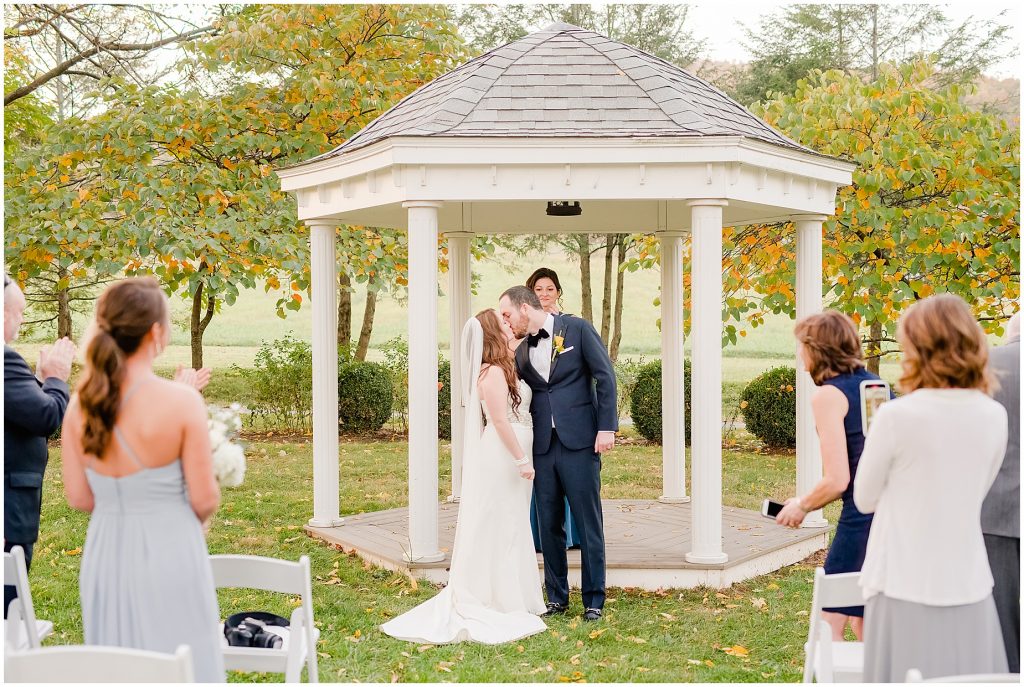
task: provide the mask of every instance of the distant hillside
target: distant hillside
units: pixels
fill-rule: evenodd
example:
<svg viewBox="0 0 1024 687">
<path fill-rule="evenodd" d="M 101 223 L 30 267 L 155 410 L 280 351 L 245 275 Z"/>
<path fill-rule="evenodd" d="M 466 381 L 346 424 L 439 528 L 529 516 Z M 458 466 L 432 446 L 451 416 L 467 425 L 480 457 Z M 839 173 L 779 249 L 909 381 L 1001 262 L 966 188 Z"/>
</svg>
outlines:
<svg viewBox="0 0 1024 687">
<path fill-rule="evenodd" d="M 1020 80 L 1015 78 L 1000 79 L 986 76 L 981 76 L 976 83 L 977 88 L 976 93 L 967 98 L 967 103 L 972 107 L 1001 115 L 1009 121 L 1020 123 Z M 687 67 L 687 71 L 708 81 L 728 93 L 732 93 L 737 79 L 746 69 L 747 64 L 742 62 L 701 60 Z"/>
<path fill-rule="evenodd" d="M 983 76 L 976 83 L 977 89 L 976 93 L 967 98 L 967 102 L 973 107 L 1000 114 L 1010 122 L 1020 123 L 1020 80 L 1015 78 L 999 79 Z"/>
</svg>

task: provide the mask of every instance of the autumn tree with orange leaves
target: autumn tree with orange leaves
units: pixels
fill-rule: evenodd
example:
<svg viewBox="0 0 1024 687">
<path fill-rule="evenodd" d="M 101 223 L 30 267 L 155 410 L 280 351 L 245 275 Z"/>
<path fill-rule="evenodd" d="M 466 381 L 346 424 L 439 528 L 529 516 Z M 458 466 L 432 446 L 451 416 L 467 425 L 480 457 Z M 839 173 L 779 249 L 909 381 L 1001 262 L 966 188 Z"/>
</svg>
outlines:
<svg viewBox="0 0 1024 687">
<path fill-rule="evenodd" d="M 757 113 L 770 124 L 814 150 L 857 163 L 852 185 L 838 190 L 836 214 L 824 223 L 824 304 L 847 313 L 861 325 L 870 368 L 877 370 L 880 357 L 896 352 L 894 333 L 900 313 L 915 301 L 938 292 L 956 293 L 970 303 L 980 323 L 989 332 L 998 332 L 1016 309 L 1020 293 L 1020 221 L 1019 132 L 1005 121 L 965 106 L 966 88 L 957 85 L 935 88 L 933 66 L 919 62 L 899 67 L 884 66 L 877 80 L 869 83 L 841 71 L 813 72 L 794 92 L 763 104 Z M 723 263 L 725 342 L 732 342 L 763 322 L 767 312 L 795 315 L 795 233 L 790 223 L 725 228 Z M 657 243 L 648 239 L 637 267 L 657 261 Z"/>
<path fill-rule="evenodd" d="M 219 21 L 215 35 L 190 44 L 195 77 L 188 87 L 121 87 L 109 98 L 105 112 L 87 120 L 70 121 L 14 163 L 6 179 L 7 261 L 20 280 L 33 276 L 57 261 L 74 273 L 92 271 L 156 274 L 168 290 L 191 300 L 192 365 L 202 366 L 202 335 L 220 307 L 235 300 L 240 288 L 253 288 L 261 281 L 268 290 L 282 289 L 277 312 L 299 308 L 309 283 L 307 231 L 296 219 L 294 201 L 283 194 L 273 168 L 299 162 L 339 145 L 406 94 L 450 69 L 461 54 L 461 45 L 443 7 L 420 5 L 248 5 Z M 373 245 L 356 242 L 362 248 L 347 254 L 347 265 L 382 264 Z"/>
</svg>

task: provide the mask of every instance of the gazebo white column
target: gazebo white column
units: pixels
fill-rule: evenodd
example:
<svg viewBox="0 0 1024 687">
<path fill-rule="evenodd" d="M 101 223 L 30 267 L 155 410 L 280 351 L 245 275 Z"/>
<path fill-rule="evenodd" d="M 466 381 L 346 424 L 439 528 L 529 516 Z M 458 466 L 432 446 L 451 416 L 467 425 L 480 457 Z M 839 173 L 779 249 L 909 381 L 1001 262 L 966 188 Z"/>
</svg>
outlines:
<svg viewBox="0 0 1024 687">
<path fill-rule="evenodd" d="M 427 201 L 411 201 L 402 204 L 408 211 L 409 292 L 409 528 L 410 550 L 405 553 L 409 562 L 434 562 L 445 558 L 438 545 L 438 415 L 436 383 L 438 375 L 437 346 L 437 262 L 438 210 L 443 203 Z"/>
<path fill-rule="evenodd" d="M 313 517 L 308 521 L 311 527 L 330 527 L 342 524 L 339 506 L 338 361 L 337 331 L 336 232 L 338 221 L 333 219 L 306 219 L 306 224 L 310 227 L 313 328 L 312 334 L 313 396 L 313 476 L 314 486 Z"/>
<path fill-rule="evenodd" d="M 805 215 L 793 218 L 797 236 L 796 265 L 796 315 L 798 320 L 822 310 L 822 226 L 827 217 L 823 215 Z M 796 442 L 797 496 L 808 494 L 822 477 L 820 446 L 812 414 L 811 399 L 814 389 L 813 379 L 797 362 L 797 425 Z M 807 514 L 803 522 L 803 527 L 823 527 L 829 525 L 820 509 Z"/>
<path fill-rule="evenodd" d="M 729 559 L 722 549 L 722 451 L 721 372 L 722 298 L 722 246 L 723 208 L 728 201 L 717 199 L 690 200 L 692 219 L 691 305 L 692 398 L 696 400 L 692 409 L 692 449 L 691 453 L 692 487 L 691 533 L 693 549 L 684 556 L 689 563 L 720 564 Z"/>
<path fill-rule="evenodd" d="M 462 383 L 462 360 L 460 341 L 463 326 L 471 316 L 471 262 L 470 243 L 474 234 L 470 232 L 445 232 L 448 240 L 450 322 L 450 347 L 451 449 L 452 493 L 448 500 L 458 502 L 461 497 L 464 426 Z"/>
<path fill-rule="evenodd" d="M 685 503 L 691 500 L 686 494 L 685 477 L 685 439 L 683 301 L 682 283 L 683 279 L 683 232 L 658 231 L 661 253 L 661 331 L 662 353 L 662 433 L 663 459 L 663 494 L 658 500 L 663 503 Z"/>
</svg>

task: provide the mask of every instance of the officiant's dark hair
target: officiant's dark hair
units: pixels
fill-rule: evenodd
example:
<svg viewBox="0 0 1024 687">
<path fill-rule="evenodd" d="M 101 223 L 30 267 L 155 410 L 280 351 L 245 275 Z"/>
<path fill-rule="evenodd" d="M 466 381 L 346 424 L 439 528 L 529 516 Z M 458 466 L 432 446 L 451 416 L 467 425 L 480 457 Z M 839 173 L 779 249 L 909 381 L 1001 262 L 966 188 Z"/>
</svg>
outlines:
<svg viewBox="0 0 1024 687">
<path fill-rule="evenodd" d="M 514 308 L 518 309 L 524 304 L 528 305 L 537 310 L 543 310 L 539 299 L 532 289 L 525 286 L 514 286 L 509 288 L 502 294 L 501 298 L 508 297 Z"/>
<path fill-rule="evenodd" d="M 101 458 L 108 445 L 120 403 L 126 358 L 138 349 L 143 339 L 156 322 L 164 322 L 167 315 L 167 299 L 155 278 L 147 277 L 121 280 L 111 285 L 99 296 L 96 306 L 96 329 L 86 349 L 86 367 L 83 379 L 78 388 L 78 397 L 84 418 L 82 443 L 85 453 Z"/>
<path fill-rule="evenodd" d="M 557 274 L 555 271 L 545 267 L 541 267 L 534 271 L 526 281 L 526 285 L 529 289 L 533 290 L 540 279 L 546 278 L 551 280 L 560 297 L 563 291 Z"/>
</svg>

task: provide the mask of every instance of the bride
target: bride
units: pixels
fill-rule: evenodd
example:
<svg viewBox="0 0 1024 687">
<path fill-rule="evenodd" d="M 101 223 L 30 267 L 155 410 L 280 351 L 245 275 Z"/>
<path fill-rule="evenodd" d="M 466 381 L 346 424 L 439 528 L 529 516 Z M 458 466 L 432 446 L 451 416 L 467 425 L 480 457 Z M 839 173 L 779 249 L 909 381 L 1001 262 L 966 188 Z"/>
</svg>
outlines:
<svg viewBox="0 0 1024 687">
<path fill-rule="evenodd" d="M 440 644 L 469 641 L 491 644 L 506 643 L 544 631 L 546 626 L 539 616 L 545 609 L 528 517 L 534 472 L 532 461 L 532 427 L 529 410 L 532 390 L 516 376 L 513 353 L 514 335 L 494 310 L 488 308 L 468 321 L 462 332 L 463 388 L 466 401 L 465 443 L 462 493 L 448 584 L 438 595 L 381 626 L 382 631 L 396 638 L 421 643 Z M 481 403 L 488 424 L 481 432 Z"/>
</svg>

